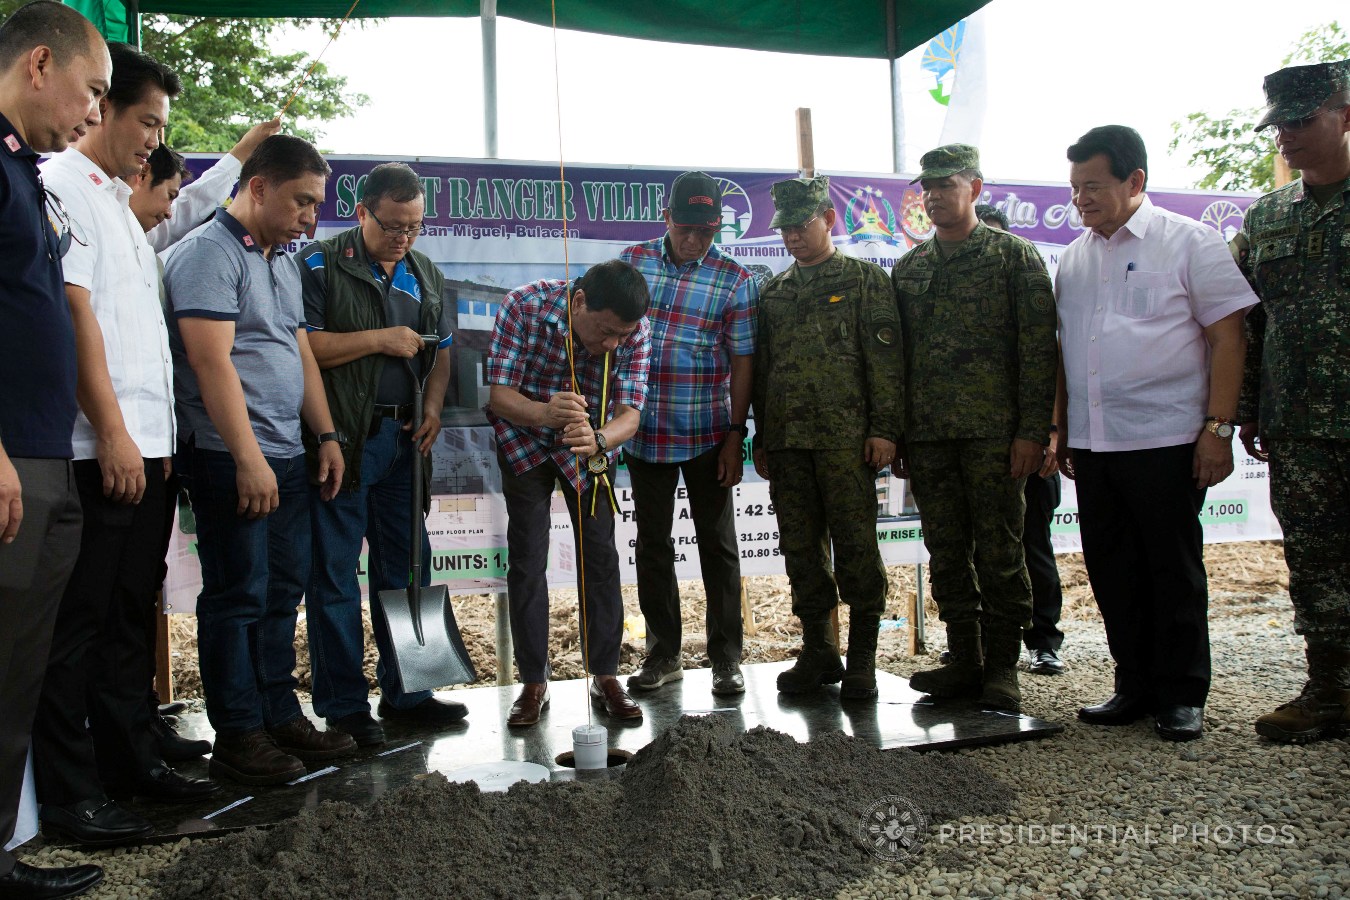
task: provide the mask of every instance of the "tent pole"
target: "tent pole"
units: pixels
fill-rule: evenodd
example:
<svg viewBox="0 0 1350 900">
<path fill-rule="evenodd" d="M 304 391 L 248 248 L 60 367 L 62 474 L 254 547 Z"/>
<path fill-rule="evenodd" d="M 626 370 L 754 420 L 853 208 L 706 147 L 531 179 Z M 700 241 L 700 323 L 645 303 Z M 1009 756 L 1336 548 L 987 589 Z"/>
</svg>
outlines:
<svg viewBox="0 0 1350 900">
<path fill-rule="evenodd" d="M 126 0 L 125 5 L 128 32 L 127 41 L 130 45 L 138 49 L 141 49 L 141 37 L 139 4 L 138 0 Z"/>
<path fill-rule="evenodd" d="M 497 4 L 496 0 L 480 0 L 480 19 L 482 35 L 484 122 L 485 154 L 486 158 L 498 158 L 497 79 L 496 20 Z"/>
<path fill-rule="evenodd" d="M 896 9 L 896 0 L 887 0 L 886 6 L 887 24 L 886 40 L 889 63 L 889 75 L 892 117 L 893 170 L 896 174 L 902 172 L 904 165 L 904 115 L 896 37 L 897 32 Z"/>
</svg>

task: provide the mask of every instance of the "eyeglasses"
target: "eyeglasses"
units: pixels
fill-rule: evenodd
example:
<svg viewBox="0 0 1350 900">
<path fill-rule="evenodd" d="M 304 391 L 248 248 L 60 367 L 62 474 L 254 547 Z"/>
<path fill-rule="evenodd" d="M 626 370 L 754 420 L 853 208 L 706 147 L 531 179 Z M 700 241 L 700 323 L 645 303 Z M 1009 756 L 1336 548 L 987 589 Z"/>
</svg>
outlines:
<svg viewBox="0 0 1350 900">
<path fill-rule="evenodd" d="M 1273 127 L 1278 131 L 1299 131 L 1308 127 L 1317 119 L 1326 113 L 1338 111 L 1347 107 L 1343 106 L 1320 109 L 1305 117 L 1272 123 Z"/>
<path fill-rule="evenodd" d="M 382 230 L 386 236 L 393 238 L 404 237 L 411 240 L 420 234 L 423 227 L 422 222 L 416 225 L 408 228 L 395 228 L 384 225 L 372 210 L 367 207 L 366 211 Z"/>
<path fill-rule="evenodd" d="M 64 257 L 69 250 L 72 240 L 82 246 L 87 247 L 88 243 L 82 228 L 77 221 L 72 219 L 58 196 L 44 185 L 39 177 L 39 184 L 42 190 L 41 211 L 46 216 L 50 229 L 44 231 L 49 261 L 54 262 Z"/>
<path fill-rule="evenodd" d="M 770 229 L 781 235 L 785 236 L 790 235 L 799 235 L 804 233 L 810 224 L 820 217 L 818 213 L 799 225 L 786 226 Z"/>
<path fill-rule="evenodd" d="M 672 225 L 670 231 L 678 237 L 685 238 L 695 237 L 702 240 L 710 240 L 718 233 L 717 227 L 690 225 Z"/>
</svg>

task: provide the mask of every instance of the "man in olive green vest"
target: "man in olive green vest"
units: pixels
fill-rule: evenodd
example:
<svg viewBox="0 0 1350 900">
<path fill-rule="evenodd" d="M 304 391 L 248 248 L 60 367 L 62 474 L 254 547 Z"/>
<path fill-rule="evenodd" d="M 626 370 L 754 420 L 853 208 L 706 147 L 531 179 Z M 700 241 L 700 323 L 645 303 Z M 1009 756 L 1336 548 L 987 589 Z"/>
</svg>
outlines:
<svg viewBox="0 0 1350 900">
<path fill-rule="evenodd" d="M 325 717 L 329 728 L 350 733 L 362 747 L 384 742 L 383 728 L 370 714 L 368 686 L 363 671 L 364 644 L 358 564 L 363 537 L 369 545 L 369 589 L 372 597 L 382 590 L 407 587 L 413 452 L 429 455 L 440 429 L 440 417 L 449 375 L 450 319 L 443 303 L 444 278 L 429 258 L 411 248 L 422 227 L 426 197 L 421 179 L 404 163 L 389 163 L 375 167 L 364 180 L 356 227 L 305 249 L 301 254 L 307 329 L 348 465 L 342 489 L 331 502 L 314 504 L 313 566 L 307 605 L 315 713 Z M 380 718 L 444 725 L 465 717 L 464 705 L 435 699 L 429 691 L 405 693 L 399 683 L 388 632 L 381 615 L 371 617 L 379 654 Z M 423 333 L 441 337 L 425 390 L 422 428 L 412 434 L 413 386 L 405 362 L 420 355 Z M 430 558 L 429 542 L 422 527 L 423 559 Z M 430 567 L 423 569 L 423 584 L 429 583 Z"/>
</svg>

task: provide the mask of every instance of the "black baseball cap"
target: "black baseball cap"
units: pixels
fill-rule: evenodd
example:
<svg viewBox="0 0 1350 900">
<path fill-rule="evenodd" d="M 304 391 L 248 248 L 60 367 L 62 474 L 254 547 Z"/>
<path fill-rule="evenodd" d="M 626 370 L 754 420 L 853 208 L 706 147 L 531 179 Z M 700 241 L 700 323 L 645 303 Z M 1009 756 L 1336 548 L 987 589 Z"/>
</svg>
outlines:
<svg viewBox="0 0 1350 900">
<path fill-rule="evenodd" d="M 720 227 L 722 214 L 722 190 L 715 179 L 702 171 L 691 171 L 679 175 L 673 183 L 668 207 L 673 224 L 684 226 Z"/>
</svg>

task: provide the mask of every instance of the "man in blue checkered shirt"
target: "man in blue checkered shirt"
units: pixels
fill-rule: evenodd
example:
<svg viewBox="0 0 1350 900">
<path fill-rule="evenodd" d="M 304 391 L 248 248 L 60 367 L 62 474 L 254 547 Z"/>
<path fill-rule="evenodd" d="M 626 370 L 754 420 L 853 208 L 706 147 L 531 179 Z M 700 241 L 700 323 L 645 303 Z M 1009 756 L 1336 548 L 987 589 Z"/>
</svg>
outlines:
<svg viewBox="0 0 1350 900">
<path fill-rule="evenodd" d="M 485 372 L 490 388 L 488 414 L 495 431 L 508 516 L 508 598 L 515 658 L 523 688 L 506 721 L 511 726 L 534 726 L 548 703 L 549 598 L 546 573 L 554 489 L 560 484 L 584 563 L 584 651 L 592 675 L 591 701 L 617 720 L 640 721 L 643 711 L 620 686 L 616 674 L 624 624 L 608 474 L 616 449 L 635 434 L 645 399 L 649 365 L 648 290 L 643 278 L 627 263 L 615 259 L 595 266 L 573 282 L 538 281 L 508 293 L 495 320 Z"/>
<path fill-rule="evenodd" d="M 702 172 L 685 172 L 674 181 L 664 218 L 668 229 L 664 236 L 626 249 L 620 256 L 645 276 L 651 293 L 652 362 L 647 401 L 637 433 L 626 451 L 637 524 L 636 564 L 639 600 L 646 624 L 648 655 L 639 672 L 628 678 L 629 689 L 652 690 L 684 676 L 681 661 L 682 621 L 672 533 L 677 483 L 683 477 L 697 539 L 706 597 L 707 652 L 713 668 L 713 694 L 740 694 L 745 688 L 739 665 L 742 652 L 739 552 L 735 532 L 734 491 L 743 474 L 742 450 L 751 391 L 758 289 L 750 272 L 713 246 L 722 224 L 722 192 L 717 180 Z"/>
</svg>

